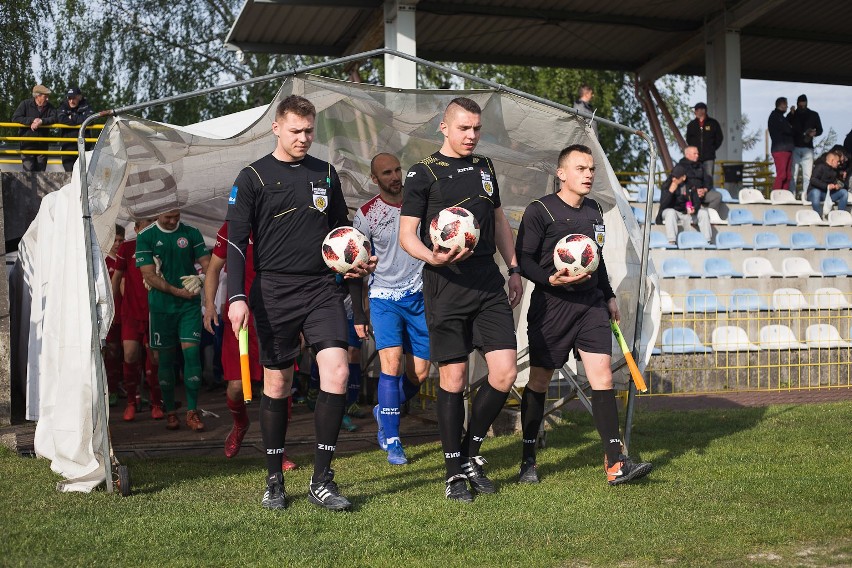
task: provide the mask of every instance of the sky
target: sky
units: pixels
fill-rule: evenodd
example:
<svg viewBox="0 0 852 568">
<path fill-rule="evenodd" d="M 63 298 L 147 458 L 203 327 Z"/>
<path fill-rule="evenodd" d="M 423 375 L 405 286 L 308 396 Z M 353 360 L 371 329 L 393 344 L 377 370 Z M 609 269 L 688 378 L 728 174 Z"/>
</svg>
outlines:
<svg viewBox="0 0 852 568">
<path fill-rule="evenodd" d="M 817 143 L 833 128 L 837 135 L 837 143 L 842 144 L 845 137 L 852 129 L 852 87 L 820 84 L 756 80 L 742 79 L 741 84 L 741 95 L 742 113 L 748 116 L 750 123 L 747 130 L 752 131 L 759 128 L 761 132 L 761 141 L 751 150 L 745 151 L 743 158 L 747 161 L 761 159 L 765 156 L 765 134 L 767 118 L 774 107 L 775 98 L 786 96 L 791 108 L 800 94 L 806 94 L 808 98 L 808 107 L 819 113 L 824 130 L 823 137 L 817 137 Z M 702 84 L 690 95 L 690 105 L 706 100 L 706 91 Z M 713 109 L 708 109 L 711 117 Z"/>
</svg>

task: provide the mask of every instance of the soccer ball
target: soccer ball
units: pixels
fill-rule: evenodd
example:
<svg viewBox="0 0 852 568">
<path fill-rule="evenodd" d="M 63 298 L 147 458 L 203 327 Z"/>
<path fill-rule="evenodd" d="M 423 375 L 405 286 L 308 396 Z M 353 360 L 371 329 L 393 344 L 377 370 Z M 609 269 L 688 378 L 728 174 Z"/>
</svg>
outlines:
<svg viewBox="0 0 852 568">
<path fill-rule="evenodd" d="M 445 252 L 456 246 L 459 250 L 463 248 L 474 249 L 478 242 L 480 234 L 479 225 L 474 216 L 469 210 L 461 207 L 449 207 L 441 211 L 431 220 L 429 232 L 432 242 Z"/>
<path fill-rule="evenodd" d="M 565 268 L 569 269 L 569 276 L 573 276 L 592 273 L 598 268 L 600 258 L 597 243 L 588 236 L 581 234 L 569 234 L 559 240 L 554 247 L 553 258 L 557 272 Z"/>
<path fill-rule="evenodd" d="M 336 272 L 343 274 L 349 271 L 352 267 L 361 262 L 365 262 L 369 259 L 371 247 L 365 235 L 352 227 L 346 226 L 333 229 L 327 234 L 322 244 L 322 253 L 323 259 L 327 266 Z"/>
</svg>

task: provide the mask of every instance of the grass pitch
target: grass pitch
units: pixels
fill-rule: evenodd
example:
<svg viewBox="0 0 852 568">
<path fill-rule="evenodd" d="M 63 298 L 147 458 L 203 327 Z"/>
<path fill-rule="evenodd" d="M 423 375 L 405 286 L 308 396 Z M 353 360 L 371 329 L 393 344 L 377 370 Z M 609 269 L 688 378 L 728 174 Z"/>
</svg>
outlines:
<svg viewBox="0 0 852 568">
<path fill-rule="evenodd" d="M 478 497 L 473 504 L 448 503 L 443 496 L 443 463 L 437 443 L 409 447 L 410 466 L 390 467 L 380 451 L 338 457 L 334 463 L 342 493 L 355 503 L 353 513 L 330 513 L 308 504 L 306 495 L 311 466 L 302 459 L 299 470 L 285 475 L 292 506 L 281 514 L 260 509 L 264 480 L 263 460 L 212 458 L 125 460 L 132 473 L 134 495 L 126 499 L 100 490 L 90 494 L 60 494 L 53 489 L 57 478 L 45 460 L 24 459 L 0 449 L 0 566 L 245 566 L 380 567 L 708 566 L 852 566 L 852 491 L 846 447 L 852 435 L 852 403 L 638 414 L 634 424 L 632 453 L 655 463 L 655 469 L 646 479 L 631 485 L 608 487 L 602 469 L 602 449 L 588 414 L 568 414 L 569 422 L 548 433 L 548 447 L 539 453 L 540 486 L 516 485 L 520 451 L 519 435 L 486 440 L 483 449 L 490 475 L 499 485 L 498 495 Z"/>
</svg>

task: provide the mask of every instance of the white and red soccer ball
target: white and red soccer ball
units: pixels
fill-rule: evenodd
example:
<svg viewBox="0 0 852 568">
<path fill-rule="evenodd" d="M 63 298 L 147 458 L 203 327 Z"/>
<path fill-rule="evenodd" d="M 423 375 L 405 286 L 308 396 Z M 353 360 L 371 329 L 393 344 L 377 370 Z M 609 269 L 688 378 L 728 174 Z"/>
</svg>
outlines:
<svg viewBox="0 0 852 568">
<path fill-rule="evenodd" d="M 557 272 L 567 267 L 569 276 L 573 276 L 592 273 L 598 268 L 600 258 L 598 246 L 594 240 L 584 234 L 569 234 L 559 240 L 554 247 L 553 258 Z"/>
<path fill-rule="evenodd" d="M 359 263 L 368 261 L 371 248 L 366 236 L 352 227 L 346 226 L 333 229 L 327 234 L 322 244 L 322 253 L 323 259 L 327 266 L 336 272 L 343 274 L 347 272 Z"/>
<path fill-rule="evenodd" d="M 480 234 L 480 227 L 473 214 L 467 209 L 460 207 L 449 207 L 439 212 L 431 221 L 429 231 L 432 242 L 443 251 L 449 250 L 455 246 L 459 250 L 466 248 L 473 250 L 478 242 Z"/>
</svg>

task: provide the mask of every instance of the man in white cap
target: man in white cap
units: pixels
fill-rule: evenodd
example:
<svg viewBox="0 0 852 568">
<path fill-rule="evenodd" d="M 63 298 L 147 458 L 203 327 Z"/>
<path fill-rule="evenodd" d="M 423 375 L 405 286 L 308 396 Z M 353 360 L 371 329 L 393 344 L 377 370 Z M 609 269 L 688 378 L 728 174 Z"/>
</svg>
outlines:
<svg viewBox="0 0 852 568">
<path fill-rule="evenodd" d="M 22 101 L 18 106 L 10 121 L 27 125 L 19 130 L 18 136 L 28 136 L 35 137 L 46 135 L 37 131 L 41 127 L 55 123 L 57 117 L 55 108 L 50 104 L 49 99 L 51 92 L 46 86 L 39 84 L 32 89 L 33 98 Z M 22 154 L 22 164 L 24 171 L 36 172 L 45 170 L 47 163 L 47 154 Z M 20 142 L 21 151 L 48 150 L 48 142 Z"/>
</svg>

